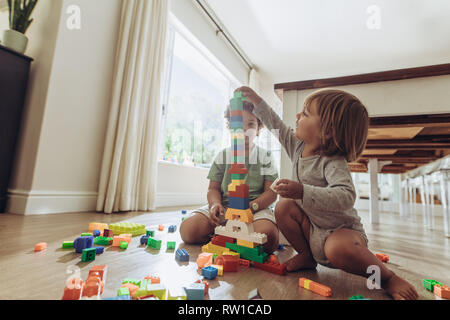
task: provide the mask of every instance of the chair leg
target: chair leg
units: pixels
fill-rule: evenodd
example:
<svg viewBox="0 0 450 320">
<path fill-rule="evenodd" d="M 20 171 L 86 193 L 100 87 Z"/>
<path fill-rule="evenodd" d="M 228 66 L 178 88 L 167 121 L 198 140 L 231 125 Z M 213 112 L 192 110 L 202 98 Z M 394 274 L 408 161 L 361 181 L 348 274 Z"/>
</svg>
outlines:
<svg viewBox="0 0 450 320">
<path fill-rule="evenodd" d="M 450 237 L 450 207 L 449 203 L 450 191 L 450 187 L 449 172 L 447 171 L 443 171 L 440 175 L 441 197 L 442 207 L 443 217 L 444 227 L 444 231 L 445 237 Z"/>
</svg>

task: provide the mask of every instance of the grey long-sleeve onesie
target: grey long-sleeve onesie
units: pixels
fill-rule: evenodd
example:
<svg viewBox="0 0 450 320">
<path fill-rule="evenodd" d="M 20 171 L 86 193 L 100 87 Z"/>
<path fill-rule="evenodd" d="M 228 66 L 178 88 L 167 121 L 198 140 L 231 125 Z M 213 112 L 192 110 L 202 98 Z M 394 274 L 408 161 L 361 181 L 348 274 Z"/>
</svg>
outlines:
<svg viewBox="0 0 450 320">
<path fill-rule="evenodd" d="M 329 157 L 318 155 L 302 158 L 302 153 L 305 143 L 295 137 L 292 129 L 285 124 L 264 100 L 263 101 L 255 107 L 253 112 L 264 124 L 270 130 L 278 130 L 278 138 L 293 163 L 292 179 L 304 184 L 303 199 L 295 201 L 308 217 L 311 223 L 309 242 L 314 259 L 319 263 L 328 267 L 332 267 L 324 252 L 324 245 L 327 238 L 333 231 L 342 228 L 347 228 L 360 232 L 367 244 L 368 240 L 356 210 L 353 206 L 356 198 L 355 189 L 347 162 L 344 157 L 340 156 Z"/>
</svg>

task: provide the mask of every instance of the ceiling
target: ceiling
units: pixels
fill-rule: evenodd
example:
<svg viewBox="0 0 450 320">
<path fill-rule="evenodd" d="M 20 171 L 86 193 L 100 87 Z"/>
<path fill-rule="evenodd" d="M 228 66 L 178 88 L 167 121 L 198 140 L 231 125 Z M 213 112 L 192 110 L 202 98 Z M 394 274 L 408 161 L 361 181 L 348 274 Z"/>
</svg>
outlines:
<svg viewBox="0 0 450 320">
<path fill-rule="evenodd" d="M 448 63 L 450 55 L 450 1 L 446 0 L 425 1 L 421 0 L 369 0 L 204 0 L 251 61 L 260 71 L 275 83 L 316 79 L 374 72 L 380 71 Z M 377 7 L 373 9 L 374 2 Z M 376 28 L 379 21 L 379 29 Z"/>
</svg>

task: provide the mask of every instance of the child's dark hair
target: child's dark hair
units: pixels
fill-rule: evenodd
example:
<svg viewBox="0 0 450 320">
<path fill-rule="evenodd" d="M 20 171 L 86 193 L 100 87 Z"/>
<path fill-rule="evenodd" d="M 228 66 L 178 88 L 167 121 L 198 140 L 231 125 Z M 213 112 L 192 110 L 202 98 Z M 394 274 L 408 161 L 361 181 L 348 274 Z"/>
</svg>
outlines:
<svg viewBox="0 0 450 320">
<path fill-rule="evenodd" d="M 247 101 L 244 101 L 243 103 L 243 107 L 244 111 L 246 111 L 250 113 L 253 113 L 254 107 L 255 106 L 251 103 Z M 228 105 L 224 113 L 224 117 L 227 121 L 227 127 L 229 130 L 230 126 L 230 116 L 231 112 L 230 110 L 230 106 Z M 261 120 L 257 118 L 258 128 L 259 129 L 263 128 L 263 124 Z"/>
<path fill-rule="evenodd" d="M 312 102 L 315 101 L 317 108 L 317 113 L 320 117 L 321 125 L 320 131 L 321 137 L 321 154 L 328 156 L 340 155 L 345 157 L 348 162 L 356 161 L 364 150 L 367 142 L 369 123 L 369 116 L 365 107 L 357 97 L 345 91 L 333 89 L 323 89 L 313 93 L 306 98 L 304 105 L 305 109 L 309 111 L 311 107 Z M 331 133 L 331 138 L 326 137 Z"/>
</svg>

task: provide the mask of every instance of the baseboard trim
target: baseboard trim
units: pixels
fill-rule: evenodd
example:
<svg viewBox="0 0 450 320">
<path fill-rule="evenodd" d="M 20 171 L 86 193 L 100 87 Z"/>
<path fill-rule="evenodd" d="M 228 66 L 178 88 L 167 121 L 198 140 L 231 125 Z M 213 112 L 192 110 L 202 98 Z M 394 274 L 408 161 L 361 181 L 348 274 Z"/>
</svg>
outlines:
<svg viewBox="0 0 450 320">
<path fill-rule="evenodd" d="M 27 215 L 52 214 L 59 213 L 86 212 L 95 212 L 96 208 L 98 192 L 55 191 L 31 191 L 16 189 L 8 189 L 8 198 L 5 212 L 10 214 Z M 157 193 L 156 198 L 156 207 L 186 206 L 199 205 L 199 206 L 207 203 L 206 195 L 203 193 Z"/>
</svg>

